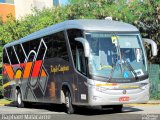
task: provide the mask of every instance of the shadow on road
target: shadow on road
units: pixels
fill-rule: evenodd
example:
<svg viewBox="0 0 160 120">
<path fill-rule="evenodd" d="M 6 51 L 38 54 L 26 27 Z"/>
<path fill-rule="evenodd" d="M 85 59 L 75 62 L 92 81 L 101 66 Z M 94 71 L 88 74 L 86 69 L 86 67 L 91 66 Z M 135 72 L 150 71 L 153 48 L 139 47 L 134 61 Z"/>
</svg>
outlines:
<svg viewBox="0 0 160 120">
<path fill-rule="evenodd" d="M 111 108 L 110 108 L 103 110 L 99 109 L 87 108 L 78 108 L 77 112 L 75 113 L 78 115 L 84 115 L 88 116 L 99 115 L 110 114 L 123 113 L 134 112 L 143 111 L 143 110 L 135 108 L 131 106 L 129 107 L 123 107 L 123 108 L 122 112 L 116 112 Z"/>
<path fill-rule="evenodd" d="M 25 106 L 26 109 L 33 109 L 46 110 L 52 112 L 66 112 L 65 106 L 64 105 L 52 104 L 46 104 L 42 103 L 44 104 L 36 103 L 26 103 Z M 76 110 L 75 116 L 76 115 L 93 116 L 96 115 L 113 114 L 117 113 L 118 112 L 114 112 L 112 108 L 108 108 L 104 110 L 99 109 L 95 108 L 79 107 L 77 107 Z M 122 112 L 120 113 L 125 113 L 134 112 L 143 111 L 143 110 L 136 108 L 132 106 L 124 106 Z M 17 103 L 13 102 L 7 105 L 4 106 L 17 107 L 17 105 L 15 104 Z"/>
<path fill-rule="evenodd" d="M 29 109 L 39 109 L 51 111 L 58 112 L 65 112 L 65 106 L 63 105 L 53 104 L 39 103 L 31 103 L 27 102 L 26 101 L 25 106 L 24 108 Z M 10 102 L 12 103 L 6 105 L 4 106 L 16 107 L 17 109 L 17 105 L 16 102 Z"/>
</svg>

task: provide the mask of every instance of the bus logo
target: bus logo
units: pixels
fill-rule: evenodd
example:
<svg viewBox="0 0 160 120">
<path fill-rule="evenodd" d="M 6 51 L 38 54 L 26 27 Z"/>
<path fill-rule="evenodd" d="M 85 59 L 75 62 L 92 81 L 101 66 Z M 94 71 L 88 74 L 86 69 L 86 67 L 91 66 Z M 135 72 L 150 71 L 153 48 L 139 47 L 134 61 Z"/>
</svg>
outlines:
<svg viewBox="0 0 160 120">
<path fill-rule="evenodd" d="M 128 92 L 125 90 L 124 89 L 122 93 L 125 94 Z"/>
</svg>

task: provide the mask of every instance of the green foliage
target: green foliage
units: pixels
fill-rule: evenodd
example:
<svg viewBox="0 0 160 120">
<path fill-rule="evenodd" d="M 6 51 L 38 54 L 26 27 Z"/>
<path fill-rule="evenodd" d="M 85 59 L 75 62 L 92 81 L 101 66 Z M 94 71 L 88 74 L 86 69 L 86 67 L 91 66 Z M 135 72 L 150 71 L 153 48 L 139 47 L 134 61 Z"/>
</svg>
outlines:
<svg viewBox="0 0 160 120">
<path fill-rule="evenodd" d="M 151 4 L 150 4 L 149 0 L 145 0 L 147 1 L 143 3 L 141 2 L 137 2 L 140 0 L 135 0 L 135 2 L 127 3 L 124 2 L 124 0 L 119 0 L 118 2 L 114 2 L 111 0 L 90 0 L 88 3 L 88 0 L 70 0 L 71 4 L 61 7 L 57 7 L 50 9 L 46 9 L 46 8 L 40 11 L 40 10 L 33 9 L 33 14 L 28 15 L 24 17 L 19 20 L 15 20 L 11 17 L 13 16 L 8 17 L 8 21 L 6 23 L 0 24 L 0 40 L 2 40 L 6 43 L 16 40 L 31 33 L 53 24 L 61 22 L 70 19 L 103 19 L 108 16 L 112 16 L 114 20 L 122 21 L 136 25 L 141 31 L 143 36 L 153 38 L 157 43 L 158 41 L 158 36 L 155 37 L 154 34 L 158 34 L 160 29 L 159 21 L 158 23 L 157 21 L 156 8 L 158 4 L 160 4 L 158 0 Z M 152 33 L 148 33 L 149 30 Z"/>
<path fill-rule="evenodd" d="M 2 68 L 2 63 L 0 63 L 0 98 L 4 97 L 3 96 L 2 83 L 2 76 L 1 74 L 2 70 L 1 72 Z"/>
<path fill-rule="evenodd" d="M 160 100 L 160 92 L 154 96 L 151 97 L 151 99 L 156 100 Z"/>
<path fill-rule="evenodd" d="M 2 79 L 0 79 L 0 99 L 3 98 L 3 92 L 2 83 Z"/>
</svg>

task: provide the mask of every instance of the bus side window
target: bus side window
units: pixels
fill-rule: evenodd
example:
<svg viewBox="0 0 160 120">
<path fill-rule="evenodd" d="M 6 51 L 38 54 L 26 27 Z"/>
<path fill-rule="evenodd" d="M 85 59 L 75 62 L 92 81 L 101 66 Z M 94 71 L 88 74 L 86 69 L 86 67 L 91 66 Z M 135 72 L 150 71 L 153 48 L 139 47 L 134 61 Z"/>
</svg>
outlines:
<svg viewBox="0 0 160 120">
<path fill-rule="evenodd" d="M 30 51 L 33 50 L 37 53 L 40 43 L 40 39 L 34 39 L 36 40 L 29 41 L 30 49 Z"/>
<path fill-rule="evenodd" d="M 27 56 L 28 57 L 30 51 L 30 47 L 29 40 L 28 42 L 22 43 L 25 53 Z"/>
<path fill-rule="evenodd" d="M 18 64 L 18 60 L 16 55 L 15 54 L 14 49 L 13 51 L 13 47 L 9 47 L 8 49 L 7 47 L 8 54 L 12 65 L 17 64 Z"/>
<path fill-rule="evenodd" d="M 56 54 L 57 52 L 56 44 L 53 38 L 53 35 L 51 35 L 46 37 L 45 36 L 44 40 L 47 46 L 47 50 L 46 54 L 45 59 L 54 58 L 58 55 Z"/>
<path fill-rule="evenodd" d="M 67 61 L 69 61 L 68 53 L 67 51 L 67 47 L 64 35 L 64 32 L 57 32 L 59 33 L 55 33 L 52 35 L 45 37 L 44 40 L 47 46 L 47 50 L 48 48 L 46 55 L 46 59 L 50 58 L 54 58 L 57 57 Z"/>
<path fill-rule="evenodd" d="M 45 44 L 41 44 L 39 51 L 37 55 L 37 60 L 43 60 L 45 56 L 46 49 L 44 45 Z"/>
<path fill-rule="evenodd" d="M 16 45 L 15 46 L 15 50 L 20 61 L 20 63 L 24 63 L 25 57 L 25 55 L 20 44 Z"/>
<path fill-rule="evenodd" d="M 82 30 L 76 29 L 71 29 L 67 30 L 68 37 L 71 49 L 74 62 L 75 66 L 76 64 L 76 43 L 75 38 L 79 37 L 83 37 L 83 33 Z"/>
<path fill-rule="evenodd" d="M 9 64 L 9 62 L 7 54 L 4 48 L 3 53 L 3 63 L 5 64 Z"/>
<path fill-rule="evenodd" d="M 77 42 L 76 45 L 77 45 L 76 48 L 76 66 L 77 70 L 83 74 L 87 75 L 86 74 L 86 62 L 85 58 L 83 45 L 81 43 Z"/>
<path fill-rule="evenodd" d="M 67 49 L 67 45 L 65 39 L 64 32 L 58 32 L 58 34 L 57 32 L 53 38 L 55 42 L 56 41 L 58 48 L 58 57 L 63 59 L 64 60 L 69 61 L 69 59 Z"/>
<path fill-rule="evenodd" d="M 32 54 L 31 53 L 32 58 L 31 56 L 30 60 L 34 59 L 34 57 L 35 57 L 35 61 L 38 60 L 42 60 L 44 56 L 45 51 L 45 47 L 43 43 L 43 41 L 42 43 L 40 38 L 39 38 L 37 39 L 36 39 L 32 41 L 30 41 L 30 52 L 32 50 L 36 52 L 37 57 L 34 56 L 36 55 Z"/>
</svg>

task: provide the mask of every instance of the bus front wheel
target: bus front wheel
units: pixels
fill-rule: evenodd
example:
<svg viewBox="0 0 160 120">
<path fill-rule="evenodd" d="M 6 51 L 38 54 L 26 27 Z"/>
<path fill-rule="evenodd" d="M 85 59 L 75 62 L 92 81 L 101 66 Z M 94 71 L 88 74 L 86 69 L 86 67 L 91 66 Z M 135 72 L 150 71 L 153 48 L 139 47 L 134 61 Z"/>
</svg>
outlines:
<svg viewBox="0 0 160 120">
<path fill-rule="evenodd" d="M 16 100 L 17 104 L 18 109 L 19 108 L 23 108 L 24 106 L 24 104 L 22 100 L 22 95 L 20 90 L 18 88 L 17 93 L 17 102 Z"/>
<path fill-rule="evenodd" d="M 122 112 L 123 105 L 117 105 L 113 106 L 113 111 L 116 112 Z"/>
<path fill-rule="evenodd" d="M 71 93 L 68 91 L 66 91 L 65 98 L 65 103 L 68 115 L 69 114 L 73 114 L 75 111 L 73 104 L 72 106 L 72 102 Z"/>
</svg>

